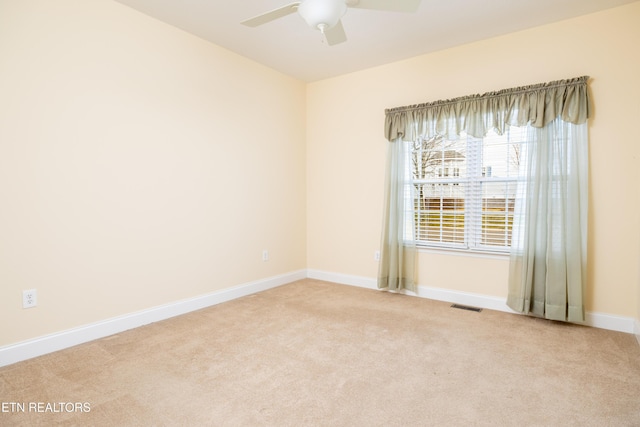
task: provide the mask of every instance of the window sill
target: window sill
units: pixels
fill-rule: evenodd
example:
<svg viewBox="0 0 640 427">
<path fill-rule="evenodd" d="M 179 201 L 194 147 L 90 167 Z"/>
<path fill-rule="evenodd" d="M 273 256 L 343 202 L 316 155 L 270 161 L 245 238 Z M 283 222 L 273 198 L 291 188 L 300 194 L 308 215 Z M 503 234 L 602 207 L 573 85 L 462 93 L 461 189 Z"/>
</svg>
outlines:
<svg viewBox="0 0 640 427">
<path fill-rule="evenodd" d="M 431 247 L 418 245 L 417 248 L 419 253 L 424 253 L 445 255 L 469 257 L 484 258 L 495 259 L 508 260 L 511 255 L 507 252 L 498 252 L 474 250 L 464 249 Z"/>
</svg>

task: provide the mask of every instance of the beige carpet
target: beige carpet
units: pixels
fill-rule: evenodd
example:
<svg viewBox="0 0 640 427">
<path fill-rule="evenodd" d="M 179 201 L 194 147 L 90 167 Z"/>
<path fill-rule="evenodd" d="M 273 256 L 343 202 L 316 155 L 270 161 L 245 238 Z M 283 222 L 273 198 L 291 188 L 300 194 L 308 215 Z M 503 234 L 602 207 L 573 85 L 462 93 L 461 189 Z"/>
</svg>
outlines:
<svg viewBox="0 0 640 427">
<path fill-rule="evenodd" d="M 640 348 L 633 335 L 553 322 L 486 310 L 479 313 L 452 308 L 446 303 L 311 280 L 305 280 L 0 369 L 0 425 L 193 426 L 640 426 Z"/>
</svg>

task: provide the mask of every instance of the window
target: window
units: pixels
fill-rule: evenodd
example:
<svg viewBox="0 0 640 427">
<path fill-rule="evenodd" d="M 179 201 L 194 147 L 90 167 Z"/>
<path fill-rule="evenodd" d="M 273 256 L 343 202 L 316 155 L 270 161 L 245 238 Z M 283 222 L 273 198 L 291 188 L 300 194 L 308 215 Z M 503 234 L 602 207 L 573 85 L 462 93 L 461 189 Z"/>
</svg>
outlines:
<svg viewBox="0 0 640 427">
<path fill-rule="evenodd" d="M 408 143 L 409 190 L 405 194 L 413 199 L 413 211 L 406 214 L 405 221 L 412 221 L 415 228 L 416 242 L 418 246 L 482 251 L 507 252 L 510 247 L 517 179 L 526 128 L 511 127 L 502 136 L 492 131 L 485 138 L 477 138 L 463 134 L 458 139 L 452 140 L 439 136 Z"/>
</svg>

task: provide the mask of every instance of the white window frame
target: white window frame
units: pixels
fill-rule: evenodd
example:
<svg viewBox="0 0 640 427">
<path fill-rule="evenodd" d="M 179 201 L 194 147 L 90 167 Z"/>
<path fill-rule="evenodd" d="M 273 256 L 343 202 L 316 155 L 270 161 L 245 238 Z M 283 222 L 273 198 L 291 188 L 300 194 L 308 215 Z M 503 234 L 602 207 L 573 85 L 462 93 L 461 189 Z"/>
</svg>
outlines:
<svg viewBox="0 0 640 427">
<path fill-rule="evenodd" d="M 410 200 L 406 200 L 408 206 L 412 206 L 413 210 L 407 210 L 405 218 L 406 229 L 415 229 L 415 245 L 422 249 L 451 250 L 478 253 L 508 254 L 510 250 L 511 226 L 513 219 L 513 206 L 509 206 L 514 200 L 518 178 L 517 174 L 511 173 L 506 176 L 494 176 L 486 171 L 496 169 L 491 166 L 483 166 L 483 154 L 485 146 L 485 140 L 496 137 L 495 135 L 485 138 L 478 138 L 462 134 L 461 139 L 466 141 L 465 150 L 466 174 L 452 173 L 456 166 L 438 165 L 439 176 L 431 179 L 415 179 L 411 170 L 407 170 L 408 179 L 407 184 L 409 188 L 405 193 Z M 464 233 L 462 242 L 443 241 L 443 221 L 445 210 L 440 207 L 440 240 L 432 240 L 421 237 L 427 234 L 426 229 L 421 230 L 419 218 L 425 213 L 420 210 L 419 196 L 415 190 L 417 185 L 457 185 L 464 189 L 464 202 L 463 215 Z M 504 215 L 506 225 L 504 238 L 508 245 L 483 244 L 483 229 L 482 225 L 483 213 L 487 216 L 487 211 L 483 211 L 483 188 L 488 185 L 503 185 L 505 209 L 499 216 Z M 506 138 L 506 144 L 524 143 L 524 133 L 522 129 L 516 131 L 517 138 L 511 139 L 512 130 L 517 128 L 512 128 L 501 138 Z M 409 141 L 407 145 L 407 159 L 411 158 L 415 144 Z M 444 167 L 449 169 L 449 176 L 444 176 Z M 413 168 L 411 161 L 406 161 L 407 168 Z M 508 167 L 509 159 L 504 159 L 506 164 L 501 167 Z"/>
</svg>

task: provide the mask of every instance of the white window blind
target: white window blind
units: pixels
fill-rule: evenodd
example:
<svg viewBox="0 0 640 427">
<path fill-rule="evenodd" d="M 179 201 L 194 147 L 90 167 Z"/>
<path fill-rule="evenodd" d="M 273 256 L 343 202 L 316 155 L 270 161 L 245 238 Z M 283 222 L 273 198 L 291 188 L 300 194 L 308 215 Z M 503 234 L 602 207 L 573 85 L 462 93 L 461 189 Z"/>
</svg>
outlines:
<svg viewBox="0 0 640 427">
<path fill-rule="evenodd" d="M 523 145 L 526 133 L 524 128 L 511 127 L 503 136 L 491 131 L 485 138 L 476 138 L 463 134 L 457 139 L 451 140 L 439 135 L 429 139 L 420 139 L 408 144 L 409 158 L 407 163 L 411 179 L 406 195 L 412 199 L 413 212 L 407 212 L 406 222 L 413 221 L 417 243 L 421 246 L 483 251 L 508 251 L 511 241 L 514 201 Z"/>
</svg>

